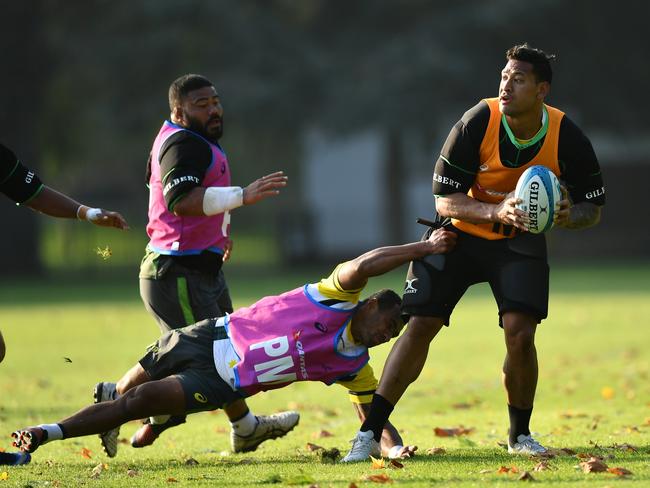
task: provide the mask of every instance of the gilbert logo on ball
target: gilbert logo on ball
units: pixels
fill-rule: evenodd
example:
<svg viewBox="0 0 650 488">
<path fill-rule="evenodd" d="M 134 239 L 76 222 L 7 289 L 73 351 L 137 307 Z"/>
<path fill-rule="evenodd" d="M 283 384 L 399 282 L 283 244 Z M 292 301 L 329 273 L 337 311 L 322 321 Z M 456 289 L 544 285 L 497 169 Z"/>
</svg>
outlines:
<svg viewBox="0 0 650 488">
<path fill-rule="evenodd" d="M 560 200 L 562 195 L 559 181 L 553 172 L 546 167 L 538 164 L 527 169 L 520 177 L 517 183 L 515 191 L 515 197 L 522 200 L 516 207 L 527 213 L 529 218 L 528 230 L 532 233 L 537 234 L 545 232 L 549 230 L 553 227 L 553 219 L 556 205 Z"/>
</svg>

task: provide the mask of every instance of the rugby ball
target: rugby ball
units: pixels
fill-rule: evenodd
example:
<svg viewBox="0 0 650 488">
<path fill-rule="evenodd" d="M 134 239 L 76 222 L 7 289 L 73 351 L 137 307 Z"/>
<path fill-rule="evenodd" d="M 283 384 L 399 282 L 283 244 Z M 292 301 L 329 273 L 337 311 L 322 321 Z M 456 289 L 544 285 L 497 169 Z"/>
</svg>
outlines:
<svg viewBox="0 0 650 488">
<path fill-rule="evenodd" d="M 559 181 L 555 174 L 545 166 L 535 165 L 525 170 L 518 180 L 515 191 L 515 197 L 522 200 L 516 207 L 527 213 L 529 218 L 528 231 L 535 234 L 546 232 L 553 227 L 553 219 L 557 203 L 561 200 L 562 194 Z"/>
</svg>

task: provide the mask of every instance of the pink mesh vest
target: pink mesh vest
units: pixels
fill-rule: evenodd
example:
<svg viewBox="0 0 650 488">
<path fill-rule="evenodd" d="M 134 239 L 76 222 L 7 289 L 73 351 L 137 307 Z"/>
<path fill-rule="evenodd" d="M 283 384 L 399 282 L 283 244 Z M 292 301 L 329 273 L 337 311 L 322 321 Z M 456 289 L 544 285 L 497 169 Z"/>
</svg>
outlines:
<svg viewBox="0 0 650 488">
<path fill-rule="evenodd" d="M 353 374 L 360 370 L 369 360 L 367 348 L 360 348 L 356 356 L 346 356 L 337 350 L 337 345 L 356 309 L 348 310 L 335 309 L 316 302 L 308 293 L 307 285 L 277 296 L 267 297 L 246 308 L 240 309 L 226 318 L 226 327 L 239 361 L 235 368 L 235 387 L 250 395 L 263 391 L 282 387 L 296 381 L 321 381 L 329 385 L 337 380 Z"/>
<path fill-rule="evenodd" d="M 228 236 L 230 217 L 228 212 L 212 216 L 177 216 L 168 210 L 163 195 L 162 181 L 159 158 L 160 150 L 167 139 L 172 135 L 182 130 L 189 130 L 165 120 L 154 142 L 151 154 L 151 177 L 149 182 L 150 190 L 147 233 L 150 238 L 149 247 L 158 253 L 170 255 L 185 255 L 198 254 L 205 250 L 210 250 L 221 253 Z M 231 186 L 230 172 L 226 155 L 220 147 L 204 139 L 209 144 L 212 154 L 212 161 L 206 173 L 202 183 L 202 187 L 219 186 Z"/>
</svg>

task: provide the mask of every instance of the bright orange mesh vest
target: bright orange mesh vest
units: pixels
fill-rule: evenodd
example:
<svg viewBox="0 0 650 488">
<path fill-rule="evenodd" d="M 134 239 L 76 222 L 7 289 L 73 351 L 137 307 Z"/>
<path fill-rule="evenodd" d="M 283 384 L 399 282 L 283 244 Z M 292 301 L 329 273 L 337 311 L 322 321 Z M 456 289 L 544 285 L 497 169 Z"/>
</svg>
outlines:
<svg viewBox="0 0 650 488">
<path fill-rule="evenodd" d="M 502 115 L 500 111 L 497 98 L 484 99 L 490 109 L 490 116 L 489 123 L 479 150 L 480 168 L 474 183 L 468 192 L 468 196 L 487 203 L 500 203 L 508 193 L 514 190 L 521 174 L 529 167 L 535 165 L 542 165 L 548 167 L 556 176 L 560 177 L 560 170 L 558 162 L 558 145 L 560 125 L 564 112 L 545 104 L 549 119 L 547 132 L 541 148 L 537 155 L 528 163 L 518 168 L 508 168 L 502 164 L 499 153 L 499 134 Z M 489 223 L 475 224 L 452 219 L 454 226 L 463 231 L 476 236 L 491 240 L 515 237 L 516 233 L 512 226 L 505 226 L 499 223 Z"/>
</svg>

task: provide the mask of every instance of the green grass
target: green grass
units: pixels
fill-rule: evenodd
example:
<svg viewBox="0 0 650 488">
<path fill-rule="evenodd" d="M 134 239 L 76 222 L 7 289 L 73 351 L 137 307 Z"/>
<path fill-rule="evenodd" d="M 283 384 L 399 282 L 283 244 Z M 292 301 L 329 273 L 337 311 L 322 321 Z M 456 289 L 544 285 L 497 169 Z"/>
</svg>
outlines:
<svg viewBox="0 0 650 488">
<path fill-rule="evenodd" d="M 396 408 L 392 420 L 408 443 L 419 445 L 422 455 L 405 462 L 405 469 L 372 470 L 369 462 L 350 466 L 324 464 L 304 447 L 309 442 L 345 451 L 359 424 L 342 387 L 317 384 L 300 384 L 254 397 L 248 401 L 254 412 L 268 412 L 297 407 L 302 415 L 300 426 L 284 439 L 265 444 L 254 454 L 228 455 L 228 423 L 222 412 L 195 414 L 186 424 L 164 434 L 154 446 L 139 451 L 122 444 L 117 458 L 106 459 L 96 436 L 51 443 L 39 449 L 30 465 L 14 468 L 0 467 L 0 486 L 225 486 L 310 485 L 346 487 L 353 481 L 359 486 L 374 485 L 360 479 L 365 475 L 387 473 L 394 481 L 393 486 L 507 486 L 518 483 L 516 474 L 497 474 L 499 466 L 516 466 L 520 471 L 532 469 L 536 461 L 509 457 L 496 443 L 505 440 L 507 416 L 499 372 L 505 348 L 489 288 L 480 285 L 463 298 L 450 326 L 433 342 L 425 370 Z M 574 468 L 580 460 L 573 455 L 551 459 L 552 470 L 532 473 L 540 487 L 642 487 L 650 485 L 650 328 L 650 264 L 621 267 L 554 267 L 549 319 L 538 329 L 537 344 L 540 361 L 540 378 L 532 426 L 542 443 L 605 456 L 608 466 L 628 468 L 634 475 L 623 479 L 608 473 L 586 474 Z M 0 325 L 8 345 L 8 356 L 0 366 L 0 448 L 10 449 L 9 434 L 13 429 L 36 423 L 58 421 L 91 402 L 92 386 L 99 380 L 116 379 L 140 357 L 145 346 L 156 338 L 157 328 L 140 304 L 134 275 L 133 282 L 58 283 L 50 282 L 0 284 Z M 316 270 L 296 270 L 289 274 L 266 270 L 256 280 L 251 273 L 229 271 L 229 282 L 238 306 L 270 293 L 279 292 L 329 271 L 325 268 Z M 435 438 L 433 427 L 474 427 L 474 433 L 462 438 Z M 371 289 L 387 286 L 399 289 L 404 272 L 400 270 L 372 283 Z M 372 365 L 379 374 L 389 347 L 374 349 Z M 123 426 L 120 437 L 127 438 L 139 427 L 135 422 Z M 101 462 L 109 466 L 96 480 L 91 478 L 92 469 Z M 606 447 L 626 443 L 638 447 L 635 453 Z M 443 447 L 446 453 L 434 455 L 423 454 L 429 447 Z M 314 438 L 322 429 L 333 433 L 332 437 Z M 604 387 L 614 392 L 611 399 L 603 398 Z M 91 460 L 81 456 L 82 448 L 91 450 Z M 127 475 L 129 469 L 138 471 L 136 477 Z M 199 465 L 185 464 L 192 457 Z"/>
</svg>

